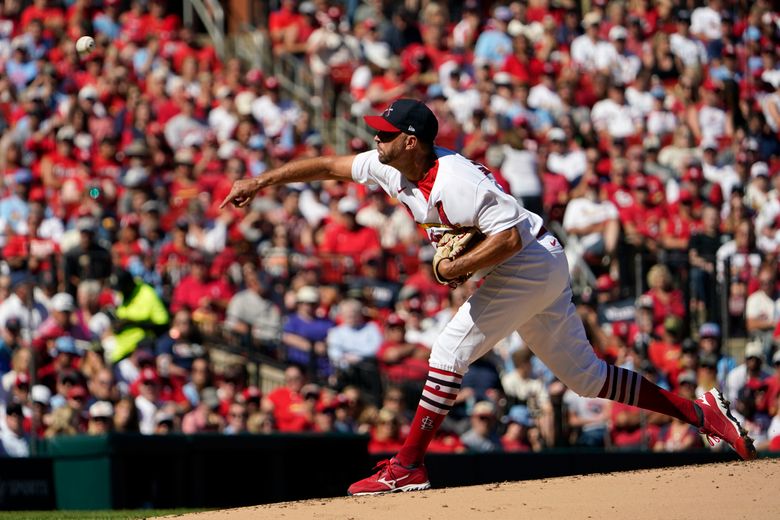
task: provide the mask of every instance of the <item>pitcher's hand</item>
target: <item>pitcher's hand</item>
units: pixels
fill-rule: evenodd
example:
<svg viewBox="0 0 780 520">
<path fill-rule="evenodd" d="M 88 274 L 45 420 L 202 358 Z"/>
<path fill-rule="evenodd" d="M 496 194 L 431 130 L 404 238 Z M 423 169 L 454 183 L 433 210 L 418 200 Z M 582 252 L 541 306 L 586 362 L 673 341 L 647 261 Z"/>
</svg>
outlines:
<svg viewBox="0 0 780 520">
<path fill-rule="evenodd" d="M 260 187 L 255 179 L 239 179 L 234 182 L 230 192 L 221 204 L 219 209 L 224 209 L 230 202 L 237 208 L 246 207 L 252 200 L 260 188 Z"/>
</svg>

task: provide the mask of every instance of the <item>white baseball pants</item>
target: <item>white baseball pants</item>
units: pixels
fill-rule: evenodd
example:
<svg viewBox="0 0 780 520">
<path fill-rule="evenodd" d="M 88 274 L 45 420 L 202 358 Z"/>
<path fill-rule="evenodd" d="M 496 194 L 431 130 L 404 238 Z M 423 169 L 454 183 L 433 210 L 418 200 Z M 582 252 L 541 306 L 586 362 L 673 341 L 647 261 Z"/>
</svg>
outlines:
<svg viewBox="0 0 780 520">
<path fill-rule="evenodd" d="M 462 374 L 468 370 L 468 366 L 487 352 L 498 342 L 516 330 L 531 349 L 565 385 L 581 396 L 596 397 L 607 377 L 607 364 L 596 356 L 586 336 L 585 330 L 573 304 L 566 256 L 558 239 L 548 233 L 528 245 L 518 254 L 505 262 L 489 274 L 480 288 L 462 305 L 434 343 L 429 361 L 430 366 Z"/>
</svg>

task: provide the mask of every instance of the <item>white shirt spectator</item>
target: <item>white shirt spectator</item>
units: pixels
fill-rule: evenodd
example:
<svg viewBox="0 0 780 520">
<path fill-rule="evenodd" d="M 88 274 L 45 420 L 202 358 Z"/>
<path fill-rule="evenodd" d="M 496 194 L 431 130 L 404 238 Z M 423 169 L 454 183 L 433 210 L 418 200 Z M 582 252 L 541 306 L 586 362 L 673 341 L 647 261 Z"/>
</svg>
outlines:
<svg viewBox="0 0 780 520">
<path fill-rule="evenodd" d="M 5 416 L 4 415 L 0 421 L 0 457 L 6 456 L 18 458 L 30 456 L 29 449 L 29 445 L 27 439 L 23 436 L 18 435 L 9 428 L 8 428 Z"/>
<path fill-rule="evenodd" d="M 544 83 L 539 83 L 530 89 L 527 102 L 528 106 L 535 109 L 540 108 L 545 110 L 553 114 L 560 114 L 563 110 L 563 104 L 559 95 L 555 91 L 550 89 Z"/>
<path fill-rule="evenodd" d="M 479 91 L 471 88 L 462 90 L 457 90 L 449 88 L 443 88 L 444 93 L 447 98 L 447 104 L 458 122 L 462 125 L 466 125 L 471 118 L 475 110 L 479 108 L 481 104 Z"/>
<path fill-rule="evenodd" d="M 327 337 L 328 355 L 333 365 L 338 367 L 345 368 L 362 359 L 375 356 L 383 340 L 383 336 L 376 323 L 368 322 L 357 328 L 345 324 L 334 327 L 330 330 Z"/>
<path fill-rule="evenodd" d="M 502 176 L 506 179 L 510 186 L 510 191 L 513 196 L 517 198 L 535 196 L 540 196 L 542 193 L 542 187 L 540 179 L 537 173 L 537 160 L 536 155 L 533 151 L 515 149 L 508 145 L 504 145 L 502 149 L 504 156 L 500 169 Z"/>
<path fill-rule="evenodd" d="M 765 234 L 765 230 L 772 230 L 777 219 L 780 214 L 780 200 L 778 197 L 779 194 L 773 190 L 769 192 L 767 201 L 762 207 L 755 220 L 755 231 L 757 236 L 761 236 Z"/>
<path fill-rule="evenodd" d="M 148 435 L 154 434 L 156 424 L 155 423 L 155 415 L 158 409 L 157 405 L 143 396 L 139 395 L 134 401 L 139 413 L 139 430 L 141 434 Z"/>
<path fill-rule="evenodd" d="M 570 389 L 565 392 L 563 399 L 564 404 L 570 413 L 574 413 L 578 418 L 585 422 L 581 428 L 583 432 L 598 430 L 607 427 L 607 421 L 604 419 L 599 420 L 604 414 L 605 408 L 609 405 L 609 401 L 602 399 L 581 397 Z"/>
<path fill-rule="evenodd" d="M 702 136 L 702 141 L 717 139 L 725 135 L 726 131 L 726 120 L 727 116 L 725 111 L 719 108 L 705 105 L 698 110 L 698 120 Z"/>
<path fill-rule="evenodd" d="M 758 290 L 748 297 L 746 303 L 745 317 L 749 320 L 771 320 L 776 321 L 780 316 L 780 300 L 773 299 L 762 290 Z"/>
<path fill-rule="evenodd" d="M 626 87 L 625 93 L 626 103 L 639 114 L 645 115 L 651 112 L 654 106 L 654 97 L 649 91 L 641 90 L 633 86 Z"/>
<path fill-rule="evenodd" d="M 597 46 L 602 42 L 594 41 L 587 35 L 583 34 L 574 39 L 571 45 L 570 52 L 572 60 L 583 69 L 591 71 L 597 69 Z"/>
<path fill-rule="evenodd" d="M 286 126 L 293 125 L 300 115 L 300 110 L 297 105 L 291 101 L 283 100 L 276 103 L 269 95 L 263 95 L 252 102 L 252 114 L 256 120 L 262 124 L 266 136 L 273 137 L 277 136 L 282 133 Z"/>
<path fill-rule="evenodd" d="M 739 177 L 733 166 L 727 164 L 722 166 L 704 163 L 702 166 L 702 171 L 705 179 L 710 182 L 720 184 L 724 197 L 724 205 L 727 205 L 733 187 L 741 184 Z"/>
<path fill-rule="evenodd" d="M 626 53 L 624 54 L 616 54 L 609 69 L 614 80 L 622 84 L 628 84 L 633 83 L 642 67 L 641 61 L 639 57 L 633 54 Z"/>
<path fill-rule="evenodd" d="M 757 253 L 741 254 L 737 254 L 737 246 L 735 240 L 730 240 L 722 245 L 716 252 L 716 260 L 718 275 L 722 279 L 725 269 L 725 262 L 729 259 L 731 269 L 739 271 L 744 268 L 750 268 L 753 272 L 757 272 L 761 264 L 762 260 L 761 255 Z"/>
<path fill-rule="evenodd" d="M 597 130 L 602 131 L 606 131 L 614 138 L 625 138 L 635 133 L 634 114 L 632 109 L 627 105 L 620 105 L 610 99 L 604 99 L 594 104 L 591 114 L 592 123 Z"/>
<path fill-rule="evenodd" d="M 722 36 L 721 23 L 721 19 L 720 14 L 709 6 L 704 6 L 694 9 L 691 15 L 691 25 L 690 29 L 692 34 L 703 37 L 707 40 L 720 40 Z"/>
<path fill-rule="evenodd" d="M 504 375 L 501 379 L 501 384 L 506 394 L 523 402 L 532 410 L 541 410 L 547 408 L 550 404 L 549 394 L 543 380 L 532 376 L 528 378 L 524 378 L 517 370 L 513 370 Z"/>
<path fill-rule="evenodd" d="M 164 130 L 164 135 L 168 144 L 173 150 L 177 150 L 187 142 L 196 143 L 202 143 L 205 139 L 208 132 L 208 128 L 195 119 L 181 113 L 171 118 L 165 125 Z"/>
<path fill-rule="evenodd" d="M 780 415 L 775 415 L 772 419 L 767 432 L 767 436 L 770 440 L 776 436 L 780 435 Z"/>
<path fill-rule="evenodd" d="M 7 321 L 11 318 L 15 317 L 19 319 L 23 338 L 27 340 L 31 340 L 30 330 L 36 330 L 48 315 L 44 306 L 38 301 L 35 302 L 31 314 L 29 308 L 24 304 L 17 294 L 12 292 L 0 305 L 0 327 L 5 327 Z"/>
<path fill-rule="evenodd" d="M 547 165 L 547 169 L 551 172 L 562 175 L 570 182 L 574 181 L 585 173 L 587 166 L 587 157 L 584 151 L 578 149 L 569 151 L 563 154 L 554 153 L 548 154 Z"/>
<path fill-rule="evenodd" d="M 208 118 L 209 125 L 215 132 L 220 143 L 229 139 L 232 135 L 238 123 L 238 119 L 236 115 L 227 109 L 222 105 L 220 105 L 210 111 Z"/>
<path fill-rule="evenodd" d="M 568 204 L 564 213 L 563 226 L 567 232 L 576 229 L 580 229 L 612 220 L 618 218 L 618 213 L 616 207 L 609 201 L 598 202 L 585 197 L 580 197 L 571 200 Z M 601 239 L 602 234 L 598 232 L 594 232 L 579 238 L 580 244 L 586 248 L 591 246 Z"/>
<path fill-rule="evenodd" d="M 653 110 L 647 114 L 647 120 L 646 124 L 647 132 L 652 135 L 662 136 L 666 134 L 673 133 L 678 124 L 677 119 L 673 112 L 666 110 Z"/>
<path fill-rule="evenodd" d="M 682 61 L 686 68 L 691 67 L 700 67 L 708 62 L 706 49 L 701 41 L 690 38 L 674 32 L 670 37 L 670 46 L 672 53 Z"/>
<path fill-rule="evenodd" d="M 730 401 L 735 403 L 738 399 L 740 390 L 744 387 L 747 382 L 747 367 L 744 363 L 732 369 L 726 377 L 725 392 L 725 397 Z M 762 368 L 759 378 L 763 380 L 771 375 Z"/>
</svg>

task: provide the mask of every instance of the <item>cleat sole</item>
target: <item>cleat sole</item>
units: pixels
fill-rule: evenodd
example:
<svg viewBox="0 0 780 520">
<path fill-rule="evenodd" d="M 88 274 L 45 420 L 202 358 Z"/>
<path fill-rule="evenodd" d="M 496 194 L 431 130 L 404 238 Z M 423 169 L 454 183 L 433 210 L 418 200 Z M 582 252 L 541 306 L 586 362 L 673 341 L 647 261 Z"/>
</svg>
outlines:
<svg viewBox="0 0 780 520">
<path fill-rule="evenodd" d="M 716 389 L 718 399 L 725 409 L 725 413 L 726 417 L 737 425 L 740 436 L 744 442 L 748 453 L 748 458 L 744 460 L 754 460 L 757 456 L 757 452 L 754 446 L 754 441 L 749 435 L 747 430 L 742 425 L 733 415 L 731 412 L 730 401 L 726 400 L 722 393 Z"/>
<path fill-rule="evenodd" d="M 361 496 L 378 495 L 394 493 L 400 492 L 419 491 L 425 490 L 431 487 L 429 482 L 421 484 L 412 484 L 405 486 L 401 486 L 394 489 L 390 489 L 379 491 L 373 492 L 351 493 L 347 493 L 348 496 Z"/>
</svg>

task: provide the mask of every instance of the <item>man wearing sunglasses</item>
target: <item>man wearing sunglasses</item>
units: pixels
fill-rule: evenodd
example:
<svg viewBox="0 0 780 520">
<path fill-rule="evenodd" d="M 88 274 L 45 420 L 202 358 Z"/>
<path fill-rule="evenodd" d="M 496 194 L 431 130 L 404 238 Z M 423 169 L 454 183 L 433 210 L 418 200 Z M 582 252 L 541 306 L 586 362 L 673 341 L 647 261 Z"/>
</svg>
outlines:
<svg viewBox="0 0 780 520">
<path fill-rule="evenodd" d="M 471 273 L 485 281 L 459 309 L 435 341 L 429 360 L 429 371 L 419 405 L 402 449 L 394 458 L 379 463 L 375 474 L 350 486 L 348 494 L 357 495 L 426 489 L 430 487 L 423 459 L 428 446 L 454 402 L 467 367 L 516 329 L 537 356 L 571 389 L 582 396 L 607 398 L 673 416 L 701 428 L 703 433 L 725 440 L 746 460 L 756 457 L 751 439 L 729 412 L 725 400 L 716 389 L 694 402 L 665 391 L 632 371 L 610 365 L 597 358 L 571 300 L 567 262 L 560 242 L 546 230 L 541 217 L 522 208 L 512 196 L 502 192 L 488 169 L 434 143 L 438 130 L 437 118 L 425 104 L 409 98 L 395 101 L 381 116 L 365 116 L 366 123 L 375 130 L 375 150 L 347 156 L 314 158 L 295 161 L 251 179 L 237 180 L 221 206 L 246 207 L 259 190 L 273 185 L 331 179 L 377 185 L 406 206 L 434 244 L 450 230 L 477 228 L 486 238 L 456 258 L 440 260 L 436 269 L 443 281 L 462 281 Z"/>
</svg>

